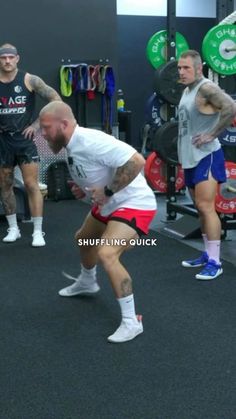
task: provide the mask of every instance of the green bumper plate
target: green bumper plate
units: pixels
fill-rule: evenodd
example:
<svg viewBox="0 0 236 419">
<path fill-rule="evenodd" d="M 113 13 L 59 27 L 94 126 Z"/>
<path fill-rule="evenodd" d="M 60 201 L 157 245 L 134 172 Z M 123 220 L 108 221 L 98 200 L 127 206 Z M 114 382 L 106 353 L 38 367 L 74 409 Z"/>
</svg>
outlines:
<svg viewBox="0 0 236 419">
<path fill-rule="evenodd" d="M 226 24 L 224 25 L 218 25 L 210 29 L 205 36 L 203 40 L 202 50 L 202 54 L 204 59 L 210 68 L 217 73 L 221 74 L 226 76 L 236 74 L 236 51 L 234 50 L 236 47 L 236 25 Z"/>
<path fill-rule="evenodd" d="M 161 30 L 163 31 L 156 32 L 149 40 L 147 44 L 146 51 L 147 58 L 154 68 L 158 68 L 161 65 L 167 62 L 167 30 Z M 178 59 L 181 53 L 189 49 L 189 46 L 184 36 L 178 32 L 176 32 L 176 54 L 175 58 Z"/>
</svg>

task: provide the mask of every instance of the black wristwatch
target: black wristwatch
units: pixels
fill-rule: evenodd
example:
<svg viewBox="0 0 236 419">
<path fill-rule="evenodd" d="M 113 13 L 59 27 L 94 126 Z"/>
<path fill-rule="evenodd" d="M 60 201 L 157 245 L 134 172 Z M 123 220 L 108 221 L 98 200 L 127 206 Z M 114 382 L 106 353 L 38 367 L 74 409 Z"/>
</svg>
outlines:
<svg viewBox="0 0 236 419">
<path fill-rule="evenodd" d="M 105 196 L 110 197 L 114 195 L 114 192 L 106 186 L 104 188 L 104 192 Z"/>
</svg>

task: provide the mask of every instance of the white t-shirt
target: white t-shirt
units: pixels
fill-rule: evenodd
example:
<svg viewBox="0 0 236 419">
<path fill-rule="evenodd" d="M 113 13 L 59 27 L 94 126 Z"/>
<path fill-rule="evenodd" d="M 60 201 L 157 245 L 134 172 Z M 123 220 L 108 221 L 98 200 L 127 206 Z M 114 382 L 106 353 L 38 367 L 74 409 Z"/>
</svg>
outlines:
<svg viewBox="0 0 236 419">
<path fill-rule="evenodd" d="M 124 165 L 137 151 L 129 145 L 102 131 L 77 126 L 66 148 L 68 159 L 68 165 L 70 173 L 74 181 L 76 182 L 89 198 L 89 193 L 85 188 L 98 187 L 103 187 L 111 184 L 117 168 Z M 101 214 L 105 216 L 122 207 L 146 210 L 155 210 L 157 206 L 155 195 L 147 183 L 142 173 L 139 173 L 137 177 L 128 185 L 118 192 L 113 195 L 105 205 L 101 208 Z"/>
</svg>

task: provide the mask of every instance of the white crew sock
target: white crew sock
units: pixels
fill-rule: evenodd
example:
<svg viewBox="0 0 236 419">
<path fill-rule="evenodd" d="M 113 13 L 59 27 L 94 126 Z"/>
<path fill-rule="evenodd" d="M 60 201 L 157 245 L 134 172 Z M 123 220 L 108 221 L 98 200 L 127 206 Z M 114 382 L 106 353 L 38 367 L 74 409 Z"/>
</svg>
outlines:
<svg viewBox="0 0 236 419">
<path fill-rule="evenodd" d="M 137 319 L 135 311 L 134 297 L 132 293 L 131 295 L 127 296 L 128 297 L 118 298 L 117 300 L 120 306 L 122 317 L 123 320 L 129 320 L 133 319 L 133 320 L 137 321 Z"/>
<path fill-rule="evenodd" d="M 18 228 L 17 221 L 17 219 L 16 214 L 10 214 L 12 215 L 7 215 L 6 218 L 10 229 L 11 228 Z"/>
<path fill-rule="evenodd" d="M 202 234 L 202 236 L 204 244 L 205 251 L 208 255 L 208 242 L 207 235 L 206 234 Z"/>
<path fill-rule="evenodd" d="M 216 263 L 220 264 L 220 247 L 221 241 L 219 240 L 216 240 L 212 241 L 208 241 L 208 251 L 209 259 L 212 259 L 217 262 Z"/>
<path fill-rule="evenodd" d="M 42 231 L 42 227 L 43 217 L 32 217 L 32 219 L 34 227 L 34 232 L 37 231 Z"/>
<path fill-rule="evenodd" d="M 82 280 L 84 279 L 87 284 L 88 282 L 92 283 L 96 282 L 97 278 L 96 277 L 96 272 L 97 268 L 96 264 L 93 268 L 90 269 L 86 269 L 81 263 L 81 274 Z"/>
</svg>

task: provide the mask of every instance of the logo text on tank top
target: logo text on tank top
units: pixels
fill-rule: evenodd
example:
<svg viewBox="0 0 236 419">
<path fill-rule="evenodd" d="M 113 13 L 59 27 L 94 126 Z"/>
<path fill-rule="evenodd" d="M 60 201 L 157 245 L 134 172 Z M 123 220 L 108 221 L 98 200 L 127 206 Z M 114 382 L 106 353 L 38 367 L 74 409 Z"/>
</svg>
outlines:
<svg viewBox="0 0 236 419">
<path fill-rule="evenodd" d="M 26 109 L 26 100 L 27 100 L 26 96 L 25 96 L 17 95 L 19 96 L 11 97 L 0 97 L 0 114 L 8 114 L 6 115 L 13 114 L 20 114 L 25 113 Z"/>
<path fill-rule="evenodd" d="M 190 116 L 188 110 L 184 107 L 182 107 L 179 111 L 178 115 L 179 117 L 179 137 L 182 138 L 188 135 L 189 127 Z"/>
</svg>

